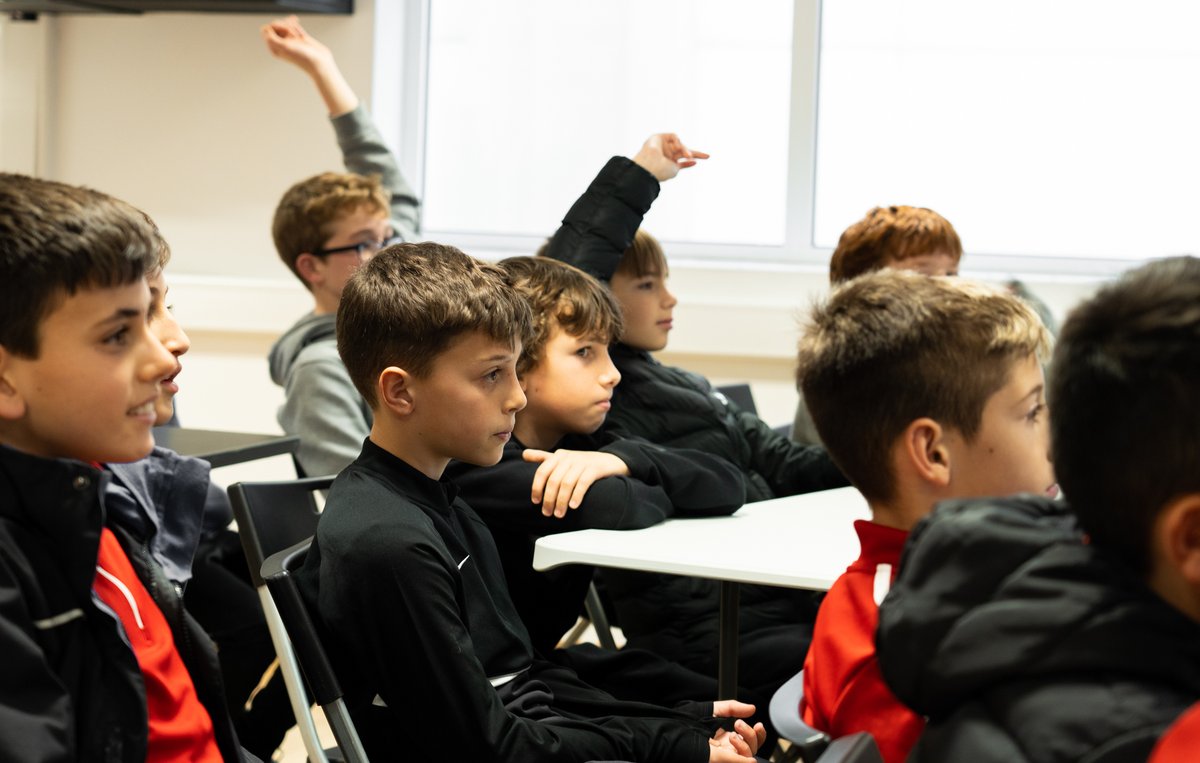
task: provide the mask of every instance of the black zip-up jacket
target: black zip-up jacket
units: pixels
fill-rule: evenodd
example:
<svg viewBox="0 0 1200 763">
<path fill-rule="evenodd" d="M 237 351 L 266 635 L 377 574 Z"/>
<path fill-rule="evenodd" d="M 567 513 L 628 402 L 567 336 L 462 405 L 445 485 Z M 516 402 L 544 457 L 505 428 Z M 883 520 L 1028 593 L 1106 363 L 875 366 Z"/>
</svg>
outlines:
<svg viewBox="0 0 1200 763">
<path fill-rule="evenodd" d="M 1108 763 L 1145 760 L 1158 734 L 1200 696 L 1200 626 L 1158 597 L 1125 564 L 1084 541 L 1068 508 L 1061 502 L 1028 497 L 948 502 L 914 528 L 901 561 L 899 574 L 881 608 L 876 648 L 883 676 L 899 699 L 928 718 L 926 730 L 908 759 L 914 763 L 964 761 L 975 763 L 1063 763 L 1092 760 L 1116 745 L 1132 743 L 1122 757 L 1102 757 Z"/>
<path fill-rule="evenodd" d="M 618 343 L 611 348 L 611 356 L 622 377 L 621 384 L 614 389 L 611 410 L 605 424 L 669 447 L 689 448 L 720 456 L 734 464 L 743 472 L 747 486 L 747 503 L 846 486 L 848 482 L 821 446 L 801 445 L 775 431 L 756 415 L 742 410 L 714 390 L 708 380 L 697 374 L 660 363 L 647 352 Z"/>
<path fill-rule="evenodd" d="M 704 377 L 657 362 L 649 353 L 617 343 L 611 349 L 612 358 L 623 379 L 613 392 L 612 407 L 605 425 L 661 445 L 698 450 L 725 458 L 742 470 L 747 484 L 747 503 L 849 485 L 821 446 L 801 445 L 776 432 L 754 414 L 743 411 L 716 393 Z M 613 156 L 569 211 L 549 244 L 546 255 L 573 265 L 606 282 L 610 280 L 660 188 L 655 177 L 627 158 Z"/>
<path fill-rule="evenodd" d="M 587 565 L 570 565 L 541 573 L 532 569 L 534 542 L 541 536 L 589 528 L 617 530 L 647 528 L 673 516 L 717 516 L 733 514 L 743 503 L 746 489 L 740 473 L 728 462 L 701 452 L 665 448 L 643 440 L 606 435 L 568 435 L 551 450 L 601 451 L 617 456 L 628 466 L 631 476 L 600 479 L 590 487 L 579 508 L 571 510 L 562 518 L 547 517 L 530 500 L 531 485 L 539 464 L 523 461 L 524 445 L 514 438 L 506 444 L 501 461 L 493 467 L 479 467 L 459 462 L 452 463 L 445 476 L 459 486 L 463 496 L 488 525 L 497 544 L 512 598 L 537 650 L 548 653 L 577 618 L 594 569 Z M 678 594 L 688 587 L 687 579 L 676 576 L 646 576 L 647 582 L 668 587 Z M 665 598 L 678 602 L 680 598 L 668 594 Z"/>
<path fill-rule="evenodd" d="M 711 702 L 673 709 L 618 700 L 579 681 L 572 671 L 555 666 L 535 654 L 507 591 L 498 554 L 486 525 L 459 496 L 454 483 L 432 480 L 368 439 L 360 456 L 334 481 L 311 548 L 296 578 L 305 604 L 315 613 L 368 754 L 388 760 L 459 760 L 527 763 L 610 760 L 701 762 L 709 758 L 708 736 L 715 730 Z"/>
<path fill-rule="evenodd" d="M 3 656 L 0 686 L 0 758 L 24 761 L 145 761 L 147 741 L 147 714 L 141 670 L 116 618 L 99 606 L 92 592 L 101 529 L 105 521 L 104 491 L 110 475 L 78 461 L 37 458 L 0 445 L 0 652 Z M 169 622 L 175 642 L 213 724 L 219 748 L 226 761 L 240 760 L 240 752 L 223 700 L 215 653 L 203 631 L 184 613 L 179 592 L 153 560 L 147 545 L 119 525 L 110 525 L 138 576 Z"/>
</svg>

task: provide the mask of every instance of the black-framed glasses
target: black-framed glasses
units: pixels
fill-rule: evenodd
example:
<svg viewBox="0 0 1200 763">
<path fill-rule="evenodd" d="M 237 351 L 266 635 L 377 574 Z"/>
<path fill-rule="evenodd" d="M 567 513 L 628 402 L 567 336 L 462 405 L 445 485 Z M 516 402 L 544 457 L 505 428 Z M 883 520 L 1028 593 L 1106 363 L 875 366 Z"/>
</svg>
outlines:
<svg viewBox="0 0 1200 763">
<path fill-rule="evenodd" d="M 353 252 L 361 259 L 367 256 L 372 256 L 384 248 L 402 242 L 401 238 L 395 234 L 380 241 L 363 242 L 345 246 L 322 249 L 313 252 L 314 256 L 323 257 L 334 254 Z"/>
</svg>

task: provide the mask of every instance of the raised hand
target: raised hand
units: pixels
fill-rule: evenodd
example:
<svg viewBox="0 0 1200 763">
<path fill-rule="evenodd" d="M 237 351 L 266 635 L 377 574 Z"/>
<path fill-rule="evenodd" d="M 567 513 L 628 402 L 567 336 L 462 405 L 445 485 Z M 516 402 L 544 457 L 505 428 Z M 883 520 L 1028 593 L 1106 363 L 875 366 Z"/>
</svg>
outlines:
<svg viewBox="0 0 1200 763">
<path fill-rule="evenodd" d="M 675 133 L 659 133 L 649 137 L 639 151 L 633 158 L 634 162 L 645 169 L 661 182 L 675 177 L 681 169 L 692 167 L 700 160 L 709 158 L 709 154 L 689 149 Z"/>
<path fill-rule="evenodd" d="M 277 19 L 260 28 L 261 35 L 272 55 L 299 68 L 312 78 L 331 115 L 336 116 L 352 111 L 358 104 L 358 98 L 344 78 L 330 49 L 307 32 L 295 15 Z"/>
</svg>

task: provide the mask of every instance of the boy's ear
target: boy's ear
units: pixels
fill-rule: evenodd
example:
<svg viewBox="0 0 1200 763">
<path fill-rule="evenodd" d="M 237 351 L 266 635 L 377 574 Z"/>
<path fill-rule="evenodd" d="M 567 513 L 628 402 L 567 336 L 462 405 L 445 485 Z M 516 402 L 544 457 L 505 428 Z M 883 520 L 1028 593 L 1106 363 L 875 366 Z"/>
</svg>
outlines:
<svg viewBox="0 0 1200 763">
<path fill-rule="evenodd" d="M 1196 592 L 1200 594 L 1200 493 L 1191 493 L 1175 498 L 1164 507 L 1156 524 L 1158 542 L 1167 564 L 1178 572 Z"/>
<path fill-rule="evenodd" d="M 318 257 L 310 253 L 302 253 L 297 258 L 295 262 L 297 272 L 305 282 L 311 285 L 320 281 L 324 272 L 324 262 Z"/>
<path fill-rule="evenodd" d="M 407 416 L 414 411 L 413 378 L 410 373 L 398 367 L 390 366 L 382 371 L 378 377 L 376 393 L 380 404 L 400 416 Z"/>
<path fill-rule="evenodd" d="M 920 479 L 942 489 L 949 485 L 951 473 L 951 462 L 950 451 L 946 442 L 946 432 L 938 422 L 928 417 L 924 417 L 915 420 L 906 427 L 899 441 L 899 455 Z"/>
<path fill-rule="evenodd" d="M 0 344 L 0 419 L 15 420 L 22 418 L 25 413 L 26 405 L 13 378 L 13 367 L 14 355 Z"/>
</svg>

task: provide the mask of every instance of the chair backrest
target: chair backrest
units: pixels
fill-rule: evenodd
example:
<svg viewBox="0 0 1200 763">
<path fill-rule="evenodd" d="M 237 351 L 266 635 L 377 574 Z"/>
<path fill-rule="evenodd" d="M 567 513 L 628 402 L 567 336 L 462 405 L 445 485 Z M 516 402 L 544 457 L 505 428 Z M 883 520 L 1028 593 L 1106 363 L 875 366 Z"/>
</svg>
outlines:
<svg viewBox="0 0 1200 763">
<path fill-rule="evenodd" d="M 323 749 L 311 711 L 311 702 L 284 622 L 262 576 L 263 563 L 268 556 L 302 542 L 306 544 L 315 533 L 319 514 L 316 498 L 316 491 L 328 489 L 333 477 L 322 477 L 278 482 L 236 483 L 228 491 L 250 573 L 256 587 L 294 715 L 309 761 L 319 763 L 330 760 L 329 754 Z"/>
<path fill-rule="evenodd" d="M 311 545 L 311 538 L 269 556 L 262 565 L 262 574 L 279 613 L 314 698 L 325 712 L 336 741 L 347 763 L 367 760 L 366 754 L 343 700 L 343 694 L 310 615 L 301 597 L 292 573 L 302 565 Z"/>
<path fill-rule="evenodd" d="M 332 476 L 284 481 L 236 483 L 229 488 L 229 495 L 252 578 L 256 586 L 263 586 L 261 571 L 263 563 L 267 557 L 314 535 L 319 514 L 315 493 L 328 489 L 333 480 Z"/>
<path fill-rule="evenodd" d="M 752 393 L 750 384 L 746 383 L 733 384 L 717 386 L 715 390 L 737 405 L 742 410 L 750 413 L 757 414 L 757 408 Z"/>
<path fill-rule="evenodd" d="M 859 732 L 833 740 L 823 754 L 817 759 L 818 763 L 883 763 L 882 756 L 876 743 L 869 732 Z"/>
<path fill-rule="evenodd" d="M 803 669 L 784 684 L 773 694 L 769 703 L 769 717 L 777 735 L 791 743 L 789 752 L 794 751 L 793 758 L 798 758 L 805 763 L 812 763 L 819 759 L 830 743 L 830 736 L 804 723 L 799 712 L 800 702 L 803 696 Z"/>
</svg>

